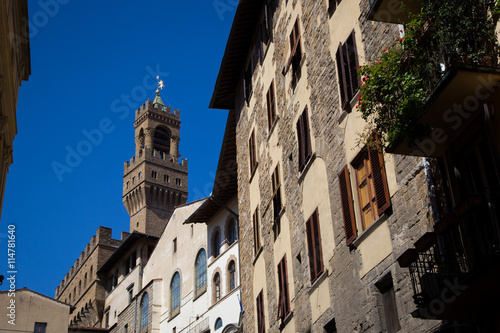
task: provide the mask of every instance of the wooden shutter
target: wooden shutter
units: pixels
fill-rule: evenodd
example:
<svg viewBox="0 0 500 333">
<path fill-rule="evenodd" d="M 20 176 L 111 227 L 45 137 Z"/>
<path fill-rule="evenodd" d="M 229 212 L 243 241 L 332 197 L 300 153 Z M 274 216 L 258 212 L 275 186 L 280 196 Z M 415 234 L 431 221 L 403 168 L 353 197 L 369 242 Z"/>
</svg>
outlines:
<svg viewBox="0 0 500 333">
<path fill-rule="evenodd" d="M 319 224 L 318 211 L 316 209 L 312 216 L 308 220 L 306 223 L 306 229 L 308 244 L 309 257 L 311 280 L 311 284 L 320 276 L 323 271 L 322 255 L 321 244 L 321 238 Z"/>
<path fill-rule="evenodd" d="M 256 156 L 255 137 L 255 131 L 253 130 L 249 140 L 249 145 L 250 165 L 250 171 L 252 175 L 256 166 Z"/>
<path fill-rule="evenodd" d="M 286 254 L 278 265 L 279 294 L 278 318 L 283 320 L 289 312 L 289 305 L 288 286 L 287 267 L 286 258 Z"/>
<path fill-rule="evenodd" d="M 343 109 L 346 102 L 348 93 L 347 92 L 347 84 L 345 68 L 344 55 L 344 49 L 342 43 L 339 43 L 339 45 L 336 56 L 337 67 L 339 82 L 338 81 L 341 94 L 341 103 Z"/>
<path fill-rule="evenodd" d="M 349 246 L 357 236 L 357 232 L 356 228 L 354 212 L 352 198 L 351 186 L 348 168 L 347 164 L 338 175 L 340 191 L 344 222 L 346 237 L 346 242 Z"/>
<path fill-rule="evenodd" d="M 309 158 L 312 154 L 311 141 L 310 137 L 308 117 L 307 110 L 307 105 L 303 113 L 299 118 L 297 122 L 297 128 L 299 156 L 299 171 L 303 170 Z"/>
<path fill-rule="evenodd" d="M 254 255 L 255 253 L 256 255 L 260 248 L 260 234 L 259 217 L 259 213 L 258 209 L 259 209 L 258 205 L 253 215 L 254 236 Z"/>
<path fill-rule="evenodd" d="M 262 289 L 257 298 L 257 319 L 258 329 L 258 333 L 265 333 L 265 318 L 264 314 L 263 297 L 263 291 Z"/>
<path fill-rule="evenodd" d="M 274 123 L 276 116 L 276 110 L 274 96 L 275 95 L 274 90 L 274 80 L 271 84 L 269 89 L 267 93 L 267 98 L 268 118 L 268 123 L 269 129 L 271 129 Z"/>
<path fill-rule="evenodd" d="M 345 44 L 346 46 L 349 76 L 350 84 L 349 83 L 350 88 L 349 95 L 349 101 L 353 97 L 359 86 L 359 79 L 357 69 L 358 71 L 358 58 L 354 30 L 351 34 Z"/>
<path fill-rule="evenodd" d="M 376 147 L 371 147 L 368 144 L 368 156 L 370 161 L 372 177 L 375 191 L 375 195 L 377 203 L 377 215 L 380 216 L 391 206 L 389 191 L 387 182 L 385 169 L 383 155 L 381 149 L 382 149 L 379 143 L 378 136 L 375 137 L 376 143 Z"/>
<path fill-rule="evenodd" d="M 290 46 L 291 50 L 290 57 L 285 68 L 285 73 L 288 72 L 290 66 L 294 60 L 297 50 L 298 48 L 300 53 L 300 33 L 299 22 L 299 18 L 297 18 L 291 32 L 290 37 Z"/>
<path fill-rule="evenodd" d="M 308 109 L 306 105 L 304 112 L 303 112 L 304 132 L 304 136 L 305 140 L 304 144 L 305 152 L 305 158 L 304 163 L 306 163 L 309 158 L 312 154 L 311 142 L 309 126 L 308 115 Z"/>
</svg>

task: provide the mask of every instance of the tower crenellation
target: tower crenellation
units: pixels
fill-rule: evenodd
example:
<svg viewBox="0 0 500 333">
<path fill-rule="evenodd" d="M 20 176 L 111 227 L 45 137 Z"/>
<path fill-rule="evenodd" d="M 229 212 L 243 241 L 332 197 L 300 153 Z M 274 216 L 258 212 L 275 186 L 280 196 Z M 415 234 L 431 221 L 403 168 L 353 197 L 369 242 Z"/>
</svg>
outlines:
<svg viewBox="0 0 500 333">
<path fill-rule="evenodd" d="M 136 110 L 134 123 L 135 133 L 135 156 L 128 161 L 124 163 L 123 202 L 130 216 L 130 232 L 135 231 L 156 236 L 160 236 L 170 217 L 175 207 L 186 202 L 187 198 L 188 178 L 188 166 L 187 159 L 182 159 L 179 151 L 180 135 L 180 111 L 165 105 L 160 96 L 160 92 L 158 89 L 154 101 L 148 100 Z"/>
</svg>

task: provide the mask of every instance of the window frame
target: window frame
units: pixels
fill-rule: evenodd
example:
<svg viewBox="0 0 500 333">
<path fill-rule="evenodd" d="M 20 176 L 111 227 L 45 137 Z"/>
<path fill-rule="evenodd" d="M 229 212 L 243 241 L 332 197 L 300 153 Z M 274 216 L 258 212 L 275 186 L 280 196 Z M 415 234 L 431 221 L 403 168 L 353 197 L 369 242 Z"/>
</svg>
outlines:
<svg viewBox="0 0 500 333">
<path fill-rule="evenodd" d="M 221 249 L 221 233 L 219 229 L 216 229 L 213 234 L 212 239 L 211 245 L 212 245 L 212 255 L 215 259 L 216 258 L 221 254 L 220 247 Z"/>
<path fill-rule="evenodd" d="M 35 322 L 34 325 L 34 333 L 46 333 L 47 323 L 43 322 Z"/>
<path fill-rule="evenodd" d="M 259 210 L 259 206 L 257 206 L 254 212 L 252 219 L 253 219 L 254 237 L 254 255 L 257 255 L 259 252 L 261 247 L 260 230 L 260 221 Z"/>
<path fill-rule="evenodd" d="M 207 281 L 207 258 L 205 249 L 201 249 L 198 253 L 195 260 L 195 296 L 199 296 L 200 295 L 205 291 L 206 291 Z M 200 262 L 200 258 L 201 258 L 203 254 L 204 258 L 203 262 Z"/>
<path fill-rule="evenodd" d="M 292 66 L 292 76 L 295 77 L 300 71 L 300 67 L 303 57 L 301 42 L 300 18 L 301 17 L 297 16 L 289 36 L 290 48 L 290 57 L 285 68 L 285 72 L 286 74 L 289 70 Z"/>
<path fill-rule="evenodd" d="M 263 288 L 258 295 L 256 300 L 257 318 L 257 333 L 265 333 L 265 316 L 264 309 L 263 292 Z"/>
<path fill-rule="evenodd" d="M 213 293 L 214 291 L 213 298 L 214 304 L 220 301 L 222 297 L 221 282 L 221 276 L 219 272 L 217 272 L 214 274 L 213 281 L 213 287 L 214 285 Z"/>
<path fill-rule="evenodd" d="M 140 331 L 138 332 L 146 332 L 148 331 L 149 321 L 149 295 L 147 292 L 142 296 L 140 306 L 140 323 L 139 328 L 140 326 Z"/>
<path fill-rule="evenodd" d="M 173 317 L 180 313 L 181 301 L 181 287 L 180 274 L 179 272 L 175 272 L 172 278 L 170 285 L 170 313 L 171 317 Z"/>
<path fill-rule="evenodd" d="M 274 169 L 271 179 L 273 195 L 272 194 L 273 216 L 273 223 L 274 239 L 276 240 L 281 231 L 281 227 L 280 222 L 281 212 L 283 209 L 283 203 L 281 193 L 281 182 L 279 168 L 279 162 Z"/>
<path fill-rule="evenodd" d="M 255 135 L 255 128 L 253 129 L 249 139 L 249 151 L 250 171 L 250 178 L 251 180 L 257 168 L 258 163 L 257 156 L 256 146 Z"/>
<path fill-rule="evenodd" d="M 231 260 L 228 265 L 228 290 L 229 292 L 235 289 L 236 287 L 236 264 L 234 260 Z"/>
<path fill-rule="evenodd" d="M 272 80 L 266 95 L 267 106 L 268 124 L 268 128 L 270 132 L 277 120 L 277 113 L 276 100 L 275 95 L 276 97 L 275 89 L 274 80 Z"/>
</svg>

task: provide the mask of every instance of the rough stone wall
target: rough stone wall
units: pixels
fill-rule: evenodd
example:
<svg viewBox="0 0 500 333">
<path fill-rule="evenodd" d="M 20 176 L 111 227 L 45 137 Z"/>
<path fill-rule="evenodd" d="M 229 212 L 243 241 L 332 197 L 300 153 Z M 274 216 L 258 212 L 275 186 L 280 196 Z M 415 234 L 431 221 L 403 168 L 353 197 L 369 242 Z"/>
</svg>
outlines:
<svg viewBox="0 0 500 333">
<path fill-rule="evenodd" d="M 346 246 L 337 172 L 346 164 L 344 140 L 346 133 L 338 124 L 342 113 L 339 100 L 335 55 L 331 53 L 329 17 L 327 10 L 328 1 L 293 1 L 294 5 L 301 6 L 301 24 L 302 44 L 306 57 L 306 70 L 297 85 L 305 85 L 310 89 L 309 107 L 311 118 L 311 138 L 315 141 L 315 154 L 326 162 L 335 248 L 332 258 L 323 258 L 324 264 L 334 268 L 328 273 L 331 307 L 312 323 L 310 288 L 304 221 L 307 217 L 302 214 L 302 185 L 297 178 L 298 147 L 295 132 L 295 119 L 304 106 L 294 104 L 290 86 L 282 71 L 289 54 L 289 32 L 295 18 L 290 13 L 282 14 L 285 3 L 281 0 L 273 21 L 274 64 L 277 111 L 280 117 L 275 129 L 282 152 L 280 163 L 283 181 L 282 194 L 286 203 L 286 215 L 290 223 L 292 257 L 286 260 L 293 273 L 295 296 L 291 299 L 296 332 L 322 332 L 324 325 L 335 317 L 338 332 L 379 332 L 385 330 L 380 294 L 375 284 L 386 274 L 391 273 L 402 332 L 425 331 L 439 323 L 412 318 L 410 313 L 415 309 L 408 271 L 399 267 L 396 258 L 430 228 L 428 189 L 421 159 L 412 157 L 395 156 L 395 171 L 398 188 L 391 198 L 393 211 L 387 218 L 393 252 L 361 278 L 362 255 L 358 249 Z M 254 75 L 251 108 L 247 106 L 240 86 L 236 103 L 236 112 L 239 116 L 237 127 L 237 147 L 240 224 L 240 243 L 241 255 L 242 301 L 245 312 L 245 327 L 248 332 L 255 331 L 256 311 L 252 283 L 254 275 L 253 236 L 252 212 L 250 205 L 249 162 L 248 141 L 251 131 L 255 129 L 258 160 L 262 253 L 266 266 L 265 316 L 269 326 L 265 331 L 278 332 L 280 324 L 277 318 L 278 292 L 276 282 L 276 263 L 273 255 L 272 208 L 266 209 L 272 195 L 271 188 L 272 159 L 269 155 L 267 116 L 265 97 L 267 87 L 263 86 L 259 75 L 261 69 L 258 65 Z M 369 5 L 367 0 L 363 0 L 359 3 L 361 14 L 356 22 L 340 23 L 358 26 L 362 33 L 357 45 L 363 48 L 366 59 L 374 59 L 389 45 L 399 38 L 398 26 L 365 20 Z"/>
</svg>

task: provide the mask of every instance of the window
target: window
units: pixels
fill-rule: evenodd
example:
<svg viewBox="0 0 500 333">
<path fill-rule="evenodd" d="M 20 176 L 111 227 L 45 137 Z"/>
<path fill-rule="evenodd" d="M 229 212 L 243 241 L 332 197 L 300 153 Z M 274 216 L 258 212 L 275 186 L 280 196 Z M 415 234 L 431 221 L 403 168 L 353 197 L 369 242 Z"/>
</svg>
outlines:
<svg viewBox="0 0 500 333">
<path fill-rule="evenodd" d="M 252 66 L 252 60 L 251 58 L 244 72 L 243 85 L 244 93 L 244 97 L 247 103 L 249 103 L 252 92 L 252 77 L 254 66 Z"/>
<path fill-rule="evenodd" d="M 236 286 L 235 266 L 235 262 L 233 261 L 232 260 L 229 264 L 228 269 L 228 274 L 229 280 L 228 278 L 229 286 L 229 291 L 233 290 Z"/>
<path fill-rule="evenodd" d="M 157 171 L 154 171 L 153 169 L 152 173 L 152 177 L 153 179 L 157 179 Z"/>
<path fill-rule="evenodd" d="M 105 328 L 109 327 L 109 306 L 105 313 L 105 320 L 104 324 Z"/>
<path fill-rule="evenodd" d="M 299 167 L 299 171 L 302 171 L 309 159 L 312 155 L 311 141 L 310 136 L 307 105 L 302 114 L 299 118 L 296 125 L 297 133 L 298 145 Z"/>
<path fill-rule="evenodd" d="M 173 253 L 176 253 L 177 251 L 177 238 L 174 238 L 173 241 Z"/>
<path fill-rule="evenodd" d="M 140 180 L 142 176 L 142 171 L 139 171 L 138 174 L 138 180 Z"/>
<path fill-rule="evenodd" d="M 78 286 L 78 294 L 81 295 L 82 289 L 82 282 L 80 279 Z"/>
<path fill-rule="evenodd" d="M 350 101 L 354 96 L 359 86 L 359 80 L 357 71 L 358 67 L 358 59 L 354 32 L 354 30 L 344 44 L 340 43 L 337 51 L 336 58 L 339 81 L 339 87 L 341 95 L 341 102 L 343 110 L 350 111 Z"/>
<path fill-rule="evenodd" d="M 265 333 L 265 320 L 264 309 L 263 294 L 263 290 L 261 290 L 256 300 L 257 318 L 257 332 L 260 333 Z"/>
<path fill-rule="evenodd" d="M 220 237 L 220 233 L 217 229 L 217 231 L 215 231 L 213 236 L 212 239 L 212 255 L 214 258 L 219 256 L 220 254 L 220 244 L 221 242 Z"/>
<path fill-rule="evenodd" d="M 181 186 L 182 183 L 180 178 L 176 178 L 176 184 L 177 186 Z"/>
<path fill-rule="evenodd" d="M 134 285 L 133 284 L 131 285 L 127 288 L 128 298 L 128 304 L 130 304 L 132 302 L 134 294 L 133 296 L 133 287 Z"/>
<path fill-rule="evenodd" d="M 202 292 L 206 290 L 207 274 L 207 268 L 206 253 L 204 249 L 202 249 L 198 254 L 198 255 L 195 262 L 196 286 L 195 294 L 198 295 L 202 293 Z"/>
<path fill-rule="evenodd" d="M 70 292 L 68 299 L 71 304 L 71 300 L 72 296 Z"/>
<path fill-rule="evenodd" d="M 250 165 L 250 172 L 251 176 L 253 175 L 257 166 L 256 146 L 255 143 L 255 130 L 252 130 L 252 133 L 249 140 L 249 145 Z"/>
<path fill-rule="evenodd" d="M 83 287 L 86 288 L 87 284 L 87 273 L 85 273 L 84 278 L 84 282 Z"/>
<path fill-rule="evenodd" d="M 126 184 L 126 189 L 130 188 L 129 187 L 129 183 L 131 182 L 127 181 Z"/>
<path fill-rule="evenodd" d="M 302 51 L 301 46 L 300 35 L 299 18 L 297 18 L 291 32 L 290 37 L 290 47 L 291 51 L 289 60 L 286 67 L 285 72 L 289 72 L 288 71 L 291 65 L 293 76 L 299 74 L 300 65 L 302 58 Z"/>
<path fill-rule="evenodd" d="M 389 191 L 387 182 L 383 156 L 379 142 L 375 135 L 375 142 L 368 145 L 356 158 L 353 162 L 353 166 L 355 170 L 357 190 L 363 230 L 367 228 L 379 217 L 390 208 L 391 204 Z M 353 200 L 348 166 L 345 166 L 339 174 L 339 182 L 347 244 L 349 245 L 357 236 L 356 225 L 352 200 Z"/>
<path fill-rule="evenodd" d="M 275 94 L 274 81 L 272 81 L 270 87 L 267 93 L 267 101 L 268 121 L 268 126 L 269 130 L 271 130 L 276 120 L 277 115 L 276 113 Z"/>
<path fill-rule="evenodd" d="M 45 333 L 46 331 L 46 329 L 47 323 L 45 323 L 35 322 L 34 329 L 34 333 Z"/>
<path fill-rule="evenodd" d="M 260 37 L 262 42 L 261 47 L 261 53 L 269 46 L 272 39 L 272 21 L 273 11 L 266 2 L 264 5 L 264 14 L 263 19 L 260 26 Z M 261 54 L 261 61 L 263 60 L 263 54 Z"/>
<path fill-rule="evenodd" d="M 164 182 L 169 182 L 169 175 L 168 174 L 164 174 Z"/>
<path fill-rule="evenodd" d="M 128 273 L 131 271 L 130 264 L 130 258 L 126 258 L 124 262 L 123 261 L 124 270 L 124 274 L 125 276 L 129 274 Z"/>
<path fill-rule="evenodd" d="M 129 258 L 130 264 L 130 269 L 133 270 L 131 269 L 135 268 L 136 264 L 136 251 L 134 251 Z"/>
<path fill-rule="evenodd" d="M 341 0 L 329 0 L 329 5 L 328 10 L 330 17 L 332 16 L 336 9 L 339 4 L 340 4 Z"/>
<path fill-rule="evenodd" d="M 322 253 L 321 244 L 321 239 L 320 228 L 319 223 L 318 210 L 316 209 L 310 218 L 306 222 L 306 228 L 308 248 L 311 282 L 312 284 L 320 276 L 323 271 Z"/>
<path fill-rule="evenodd" d="M 261 248 L 260 235 L 260 234 L 259 211 L 257 206 L 254 212 L 253 217 L 254 238 L 254 254 L 256 255 L 260 249 Z"/>
<path fill-rule="evenodd" d="M 177 271 L 173 276 L 170 287 L 171 295 L 170 305 L 171 309 L 171 316 L 173 316 L 179 313 L 180 311 L 180 275 Z"/>
<path fill-rule="evenodd" d="M 236 223 L 234 218 L 230 218 L 227 224 L 227 239 L 228 245 L 229 245 L 233 244 L 236 240 L 237 238 Z"/>
<path fill-rule="evenodd" d="M 128 333 L 128 325 L 127 323 L 124 327 L 124 333 Z"/>
<path fill-rule="evenodd" d="M 140 319 L 140 332 L 147 332 L 148 327 L 149 313 L 149 297 L 147 293 L 145 293 L 141 300 L 140 307 L 141 318 Z"/>
<path fill-rule="evenodd" d="M 118 282 L 118 272 L 116 271 L 114 271 L 112 275 L 111 288 L 113 289 L 117 286 Z"/>
<path fill-rule="evenodd" d="M 283 321 L 290 312 L 290 306 L 288 288 L 287 265 L 286 258 L 286 254 L 278 265 L 278 276 L 279 288 L 278 311 L 278 318 Z"/>
<path fill-rule="evenodd" d="M 382 300 L 383 308 L 383 315 L 385 324 L 386 332 L 390 333 L 394 333 L 401 329 L 399 322 L 397 310 L 395 297 L 395 293 L 392 280 L 392 275 L 389 273 L 374 285 L 380 290 Z"/>
<path fill-rule="evenodd" d="M 336 324 L 335 318 L 334 318 L 328 322 L 323 328 L 324 328 L 324 333 L 337 333 Z"/>
<path fill-rule="evenodd" d="M 132 184 L 135 184 L 135 177 L 136 176 L 132 177 Z"/>
<path fill-rule="evenodd" d="M 274 217 L 273 218 L 274 223 L 273 225 L 274 237 L 275 241 L 280 233 L 280 215 L 282 208 L 281 193 L 280 188 L 279 165 L 279 163 L 275 169 L 272 176 L 272 181 L 273 199 L 272 197 Z"/>
<path fill-rule="evenodd" d="M 213 284 L 214 282 L 214 303 L 219 301 L 221 297 L 221 287 L 220 282 L 221 284 L 220 278 L 220 274 L 218 273 L 216 273 L 214 277 Z"/>
<path fill-rule="evenodd" d="M 217 319 L 214 326 L 214 330 L 218 330 L 218 329 L 222 328 L 223 324 L 222 320 L 221 318 L 217 318 Z"/>
</svg>

